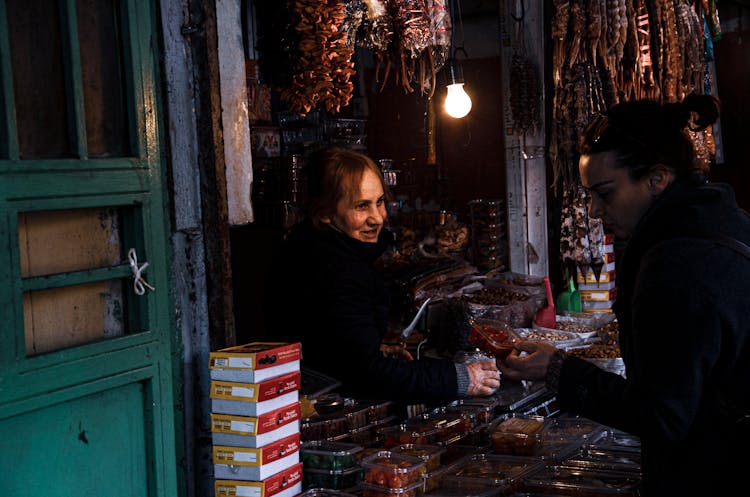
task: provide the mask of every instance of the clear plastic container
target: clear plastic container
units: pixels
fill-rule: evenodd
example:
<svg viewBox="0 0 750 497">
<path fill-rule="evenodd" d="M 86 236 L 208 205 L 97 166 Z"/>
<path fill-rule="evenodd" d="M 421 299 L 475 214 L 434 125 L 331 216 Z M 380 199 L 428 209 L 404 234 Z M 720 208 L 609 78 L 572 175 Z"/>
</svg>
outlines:
<svg viewBox="0 0 750 497">
<path fill-rule="evenodd" d="M 391 448 L 392 453 L 405 454 L 421 458 L 425 461 L 425 471 L 432 472 L 440 468 L 442 455 L 446 452 L 446 448 L 439 445 L 427 444 L 402 444 Z"/>
<path fill-rule="evenodd" d="M 369 412 L 369 408 L 366 406 L 358 403 L 348 408 L 347 407 L 344 417 L 346 419 L 347 427 L 350 430 L 358 429 L 367 425 L 370 424 L 368 416 Z"/>
<path fill-rule="evenodd" d="M 466 409 L 476 409 L 478 425 L 489 423 L 495 419 L 495 413 L 499 406 L 499 401 L 497 397 L 492 396 L 483 398 L 479 397 L 459 400 L 454 406 L 457 410 Z"/>
<path fill-rule="evenodd" d="M 301 493 L 298 497 L 356 497 L 355 494 L 327 488 L 311 487 Z"/>
<path fill-rule="evenodd" d="M 376 485 L 365 482 L 361 482 L 359 485 L 362 497 L 415 497 L 423 486 L 423 482 L 421 480 L 402 487 L 392 488 Z"/>
<path fill-rule="evenodd" d="M 580 440 L 584 442 L 590 440 L 598 439 L 606 429 L 604 425 L 584 417 L 576 416 L 561 416 L 559 417 L 550 417 L 545 419 L 545 436 L 554 437 L 560 437 L 569 440 Z"/>
<path fill-rule="evenodd" d="M 471 329 L 469 337 L 469 341 L 477 347 L 499 359 L 503 359 L 510 353 L 513 348 L 513 341 L 519 339 L 511 327 L 500 321 L 491 320 L 480 318 L 475 318 L 470 321 Z"/>
<path fill-rule="evenodd" d="M 389 410 L 394 403 L 391 401 L 368 401 L 368 412 L 367 414 L 369 423 L 373 423 L 382 420 L 389 417 Z"/>
<path fill-rule="evenodd" d="M 596 447 L 594 448 L 583 448 L 576 454 L 566 459 L 561 463 L 566 466 L 570 466 L 593 469 L 604 470 L 626 471 L 631 472 L 640 473 L 641 469 L 641 453 L 638 451 L 613 449 L 609 448 Z"/>
<path fill-rule="evenodd" d="M 600 327 L 599 322 L 589 318 L 567 315 L 556 315 L 556 324 L 554 329 L 542 327 L 532 322 L 532 328 L 547 331 L 565 331 L 572 332 L 579 336 L 582 339 L 586 339 L 598 336 L 598 330 Z"/>
<path fill-rule="evenodd" d="M 303 488 L 316 487 L 320 487 L 339 490 L 352 488 L 359 484 L 362 479 L 363 469 L 359 466 L 352 467 L 342 470 L 324 470 L 305 467 L 303 463 Z"/>
<path fill-rule="evenodd" d="M 366 447 L 370 447 L 383 441 L 384 437 L 380 431 L 391 425 L 397 419 L 394 415 L 368 424 L 369 425 L 349 431 L 348 438 L 350 442 Z"/>
<path fill-rule="evenodd" d="M 465 479 L 459 479 L 451 480 L 443 479 L 442 484 L 433 490 L 427 491 L 424 495 L 432 497 L 497 497 L 504 494 L 502 488 L 483 483 L 478 482 Z"/>
<path fill-rule="evenodd" d="M 578 334 L 561 330 L 553 330 L 533 328 L 515 328 L 514 330 L 522 340 L 537 341 L 549 343 L 559 348 L 563 348 L 573 346 L 580 344 L 582 340 Z"/>
<path fill-rule="evenodd" d="M 539 468 L 543 463 L 536 458 L 486 454 L 478 454 L 461 459 L 454 467 L 452 471 L 445 475 L 445 480 L 462 479 L 467 479 L 500 487 L 507 491 L 518 489 L 519 479 L 524 475 Z"/>
<path fill-rule="evenodd" d="M 468 432 L 470 428 L 466 425 L 465 420 L 460 413 L 450 413 L 440 410 L 435 412 L 431 412 L 410 418 L 405 424 L 407 428 L 419 431 L 427 431 L 436 430 L 434 437 L 436 441 L 442 441 L 447 440 L 455 436 Z"/>
<path fill-rule="evenodd" d="M 604 431 L 591 439 L 586 445 L 609 448 L 620 450 L 640 451 L 641 447 L 641 442 L 639 437 L 620 430 L 607 427 Z"/>
<path fill-rule="evenodd" d="M 331 139 L 341 139 L 353 137 L 365 136 L 367 120 L 362 119 L 335 118 L 337 119 L 325 119 L 324 124 L 325 135 Z"/>
<path fill-rule="evenodd" d="M 382 441 L 384 447 L 389 448 L 406 443 L 417 444 L 432 444 L 437 442 L 439 430 L 434 428 L 420 427 L 408 427 L 404 424 L 389 426 L 383 427 L 378 429 L 378 436 Z"/>
<path fill-rule="evenodd" d="M 571 416 L 567 417 L 546 417 L 543 433 L 541 456 L 547 463 L 560 463 L 581 449 L 583 444 L 599 436 L 606 429 L 603 425 L 583 417 Z"/>
<path fill-rule="evenodd" d="M 455 460 L 452 464 L 444 465 L 422 475 L 423 486 L 421 490 L 422 493 L 427 493 L 435 490 L 443 485 L 445 481 L 445 475 L 449 474 L 455 471 L 455 466 L 460 463 Z"/>
<path fill-rule="evenodd" d="M 580 497 L 604 497 L 619 496 L 636 497 L 640 495 L 641 477 L 631 472 L 613 471 L 606 471 L 560 466 L 544 466 L 539 469 L 520 477 L 526 491 L 546 494 L 573 495 Z"/>
<path fill-rule="evenodd" d="M 364 458 L 361 462 L 362 467 L 365 469 L 364 480 L 367 484 L 383 487 L 387 489 L 394 489 L 407 487 L 416 482 L 421 482 L 421 477 L 425 472 L 426 462 L 421 458 L 403 454 L 399 454 L 389 451 L 379 451 Z"/>
<path fill-rule="evenodd" d="M 445 408 L 445 412 L 450 415 L 454 415 L 459 416 L 462 420 L 462 426 L 461 431 L 466 432 L 470 432 L 481 424 L 487 424 L 487 419 L 486 410 L 479 405 L 463 404 L 464 405 L 449 406 Z"/>
<path fill-rule="evenodd" d="M 358 454 L 363 450 L 363 447 L 352 443 L 325 441 L 311 441 L 303 444 L 300 449 L 300 457 L 305 469 L 334 470 L 338 471 L 350 468 L 354 466 L 359 466 Z"/>
<path fill-rule="evenodd" d="M 314 416 L 302 422 L 300 426 L 301 437 L 302 441 L 329 440 L 347 434 L 348 430 L 346 420 L 343 416 L 330 419 L 323 419 Z"/>
<path fill-rule="evenodd" d="M 543 443 L 544 416 L 513 415 L 505 419 L 499 420 L 490 428 L 490 440 L 493 452 L 497 454 L 524 456 L 536 456 L 542 451 Z"/>
</svg>

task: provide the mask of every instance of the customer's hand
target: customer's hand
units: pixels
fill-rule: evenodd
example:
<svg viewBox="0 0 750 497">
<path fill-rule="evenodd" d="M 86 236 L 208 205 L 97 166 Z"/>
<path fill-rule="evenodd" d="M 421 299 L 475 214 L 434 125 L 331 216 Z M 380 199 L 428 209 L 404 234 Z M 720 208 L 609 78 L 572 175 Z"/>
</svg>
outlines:
<svg viewBox="0 0 750 497">
<path fill-rule="evenodd" d="M 543 380 L 546 376 L 549 363 L 551 358 L 557 350 L 554 346 L 546 342 L 526 341 L 514 342 L 514 349 L 503 361 L 499 361 L 499 367 L 505 377 L 514 380 Z"/>
<path fill-rule="evenodd" d="M 493 361 L 473 362 L 466 365 L 468 369 L 470 379 L 470 383 L 468 391 L 468 396 L 487 396 L 492 394 L 500 387 L 500 373 L 494 360 Z"/>
</svg>

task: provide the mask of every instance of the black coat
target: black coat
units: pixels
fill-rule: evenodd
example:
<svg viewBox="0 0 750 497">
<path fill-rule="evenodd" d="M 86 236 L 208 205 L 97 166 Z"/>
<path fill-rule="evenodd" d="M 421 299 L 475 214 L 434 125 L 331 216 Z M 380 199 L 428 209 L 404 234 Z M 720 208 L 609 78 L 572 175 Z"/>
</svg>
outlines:
<svg viewBox="0 0 750 497">
<path fill-rule="evenodd" d="M 271 289 L 267 294 L 268 308 L 272 309 L 269 327 L 274 338 L 302 342 L 302 365 L 330 376 L 342 382 L 339 392 L 352 397 L 391 400 L 404 404 L 445 402 L 457 398 L 457 374 L 452 360 L 427 358 L 408 362 L 402 359 L 386 358 L 380 351 L 380 344 L 387 330 L 390 299 L 381 275 L 374 264 L 387 247 L 390 236 L 384 229 L 377 244 L 361 242 L 331 228 L 316 229 L 309 222 L 302 222 L 294 227 L 282 245 L 282 249 L 275 259 Z"/>
<path fill-rule="evenodd" d="M 698 233 L 723 233 L 750 245 L 750 219 L 737 207 L 732 189 L 720 184 L 691 184 L 685 181 L 672 184 L 638 224 L 617 266 L 618 297 L 614 307 L 618 321 L 620 345 L 628 379 L 604 372 L 575 357 L 563 362 L 558 399 L 562 407 L 641 437 L 644 496 L 728 495 L 719 488 L 743 488 L 750 463 L 749 426 L 736 423 L 738 413 L 720 406 L 732 403 L 750 413 L 750 259 L 713 241 L 689 237 Z"/>
</svg>

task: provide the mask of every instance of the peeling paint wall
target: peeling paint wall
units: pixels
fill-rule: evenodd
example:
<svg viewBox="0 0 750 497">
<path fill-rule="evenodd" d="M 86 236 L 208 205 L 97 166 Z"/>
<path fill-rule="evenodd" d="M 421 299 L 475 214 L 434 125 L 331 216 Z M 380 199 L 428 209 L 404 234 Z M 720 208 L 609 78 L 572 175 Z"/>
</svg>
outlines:
<svg viewBox="0 0 750 497">
<path fill-rule="evenodd" d="M 245 60 L 241 21 L 240 0 L 217 0 L 216 5 L 217 25 L 222 27 L 218 33 L 218 47 L 221 87 L 222 117 L 227 189 L 228 215 L 231 226 L 253 222 L 253 211 L 251 202 L 252 180 L 253 180 L 245 69 Z"/>
</svg>

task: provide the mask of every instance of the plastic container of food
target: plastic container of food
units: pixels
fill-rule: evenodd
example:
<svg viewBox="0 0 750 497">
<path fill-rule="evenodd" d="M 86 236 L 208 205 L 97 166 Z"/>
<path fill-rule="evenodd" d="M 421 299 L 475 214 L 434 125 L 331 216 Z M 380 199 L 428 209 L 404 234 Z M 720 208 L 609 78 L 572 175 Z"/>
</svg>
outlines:
<svg viewBox="0 0 750 497">
<path fill-rule="evenodd" d="M 468 341 L 477 347 L 499 359 L 504 359 L 513 349 L 513 342 L 519 338 L 510 326 L 505 325 L 498 321 L 479 318 L 475 318 L 470 321 L 471 329 Z"/>
<path fill-rule="evenodd" d="M 338 471 L 350 468 L 354 466 L 359 466 L 358 454 L 363 450 L 362 446 L 351 443 L 327 441 L 311 441 L 303 444 L 300 449 L 300 457 L 305 469 L 334 470 Z"/>
<path fill-rule="evenodd" d="M 390 489 L 405 488 L 416 482 L 421 482 L 421 478 L 425 471 L 426 464 L 422 458 L 408 455 L 395 453 L 391 451 L 378 451 L 362 459 L 361 464 L 365 470 L 364 481 L 369 484 Z"/>
<path fill-rule="evenodd" d="M 590 344 L 588 345 L 579 345 L 568 348 L 566 353 L 579 357 L 596 365 L 600 368 L 613 373 L 625 376 L 625 366 L 619 347 L 615 346 L 599 344 Z"/>
<path fill-rule="evenodd" d="M 641 447 L 641 443 L 640 438 L 635 435 L 630 434 L 626 432 L 608 427 L 607 429 L 591 439 L 586 445 L 593 447 L 600 447 L 609 448 L 617 450 L 621 450 L 640 451 Z"/>
<path fill-rule="evenodd" d="M 316 416 L 313 416 L 303 421 L 300 425 L 301 441 L 330 440 L 340 436 L 344 435 L 348 432 L 347 421 L 345 417 L 337 417 L 328 419 Z"/>
<path fill-rule="evenodd" d="M 506 492 L 517 488 L 520 477 L 544 465 L 538 458 L 487 454 L 477 454 L 462 459 L 456 463 L 452 471 L 445 475 L 445 480 L 462 479 L 468 479 L 480 483 L 484 483 L 502 488 Z"/>
<path fill-rule="evenodd" d="M 605 497 L 618 496 L 637 497 L 640 492 L 641 477 L 631 472 L 606 471 L 560 466 L 544 466 L 521 477 L 525 491 L 546 494 L 572 495 L 580 497 Z"/>
<path fill-rule="evenodd" d="M 495 411 L 498 409 L 499 401 L 497 397 L 491 396 L 493 397 L 477 397 L 469 399 L 462 399 L 458 401 L 453 405 L 449 406 L 449 410 L 455 410 L 459 412 L 467 411 L 476 413 L 476 421 L 477 425 L 487 424 L 494 420 L 495 416 Z"/>
<path fill-rule="evenodd" d="M 301 493 L 298 497 L 356 497 L 355 494 L 327 488 L 311 487 Z"/>
<path fill-rule="evenodd" d="M 403 444 L 432 444 L 438 441 L 439 430 L 433 427 L 417 426 L 408 426 L 404 424 L 387 426 L 378 429 L 378 437 L 382 442 L 384 448 L 389 448 Z"/>
<path fill-rule="evenodd" d="M 598 436 L 606 427 L 585 417 L 545 417 L 545 425 L 542 435 L 542 448 L 539 455 L 548 464 L 558 464 L 579 451 L 584 443 Z"/>
<path fill-rule="evenodd" d="M 564 465 L 590 469 L 622 471 L 640 473 L 641 469 L 641 451 L 623 450 L 597 447 L 593 448 L 582 448 L 578 453 L 570 457 L 563 461 Z"/>
<path fill-rule="evenodd" d="M 532 322 L 532 328 L 545 331 L 566 331 L 575 333 L 582 339 L 587 339 L 598 336 L 598 331 L 602 324 L 598 321 L 591 318 L 568 315 L 556 315 L 556 324 L 554 329 L 542 327 Z"/>
<path fill-rule="evenodd" d="M 371 401 L 367 403 L 368 410 L 367 414 L 369 423 L 374 423 L 389 417 L 389 410 L 394 403 L 391 401 Z"/>
<path fill-rule="evenodd" d="M 571 441 L 578 441 L 585 442 L 591 440 L 597 439 L 607 430 L 605 426 L 587 418 L 578 416 L 562 416 L 560 417 L 551 417 L 545 418 L 545 437 L 554 438 L 562 438 Z"/>
<path fill-rule="evenodd" d="M 442 455 L 446 452 L 446 448 L 440 445 L 426 444 L 402 444 L 389 449 L 393 452 L 399 454 L 405 454 L 421 458 L 425 461 L 425 472 L 432 472 L 440 468 Z"/>
<path fill-rule="evenodd" d="M 421 493 L 428 493 L 442 486 L 445 480 L 445 475 L 454 472 L 459 461 L 454 461 L 452 463 L 440 466 L 433 470 L 422 475 L 423 486 L 420 490 Z"/>
<path fill-rule="evenodd" d="M 432 490 L 424 492 L 424 495 L 432 497 L 498 497 L 504 494 L 502 488 L 483 483 L 465 479 L 457 479 L 451 480 L 443 479 L 440 486 Z"/>
<path fill-rule="evenodd" d="M 419 431 L 427 431 L 436 430 L 435 437 L 436 441 L 442 441 L 467 432 L 471 429 L 471 425 L 467 425 L 466 419 L 459 413 L 453 412 L 447 412 L 443 410 L 426 413 L 410 418 L 405 424 L 407 428 Z"/>
<path fill-rule="evenodd" d="M 352 488 L 358 484 L 362 480 L 363 468 L 356 466 L 341 470 L 323 470 L 304 467 L 303 463 L 303 488 L 320 487 L 339 490 Z"/>
<path fill-rule="evenodd" d="M 544 417 L 540 416 L 520 415 L 513 415 L 507 418 L 499 420 L 490 428 L 490 439 L 493 453 L 498 454 L 524 456 L 533 456 L 539 454 L 543 446 Z"/>
<path fill-rule="evenodd" d="M 417 494 L 423 486 L 423 482 L 421 480 L 402 487 L 392 488 L 376 485 L 365 482 L 361 482 L 359 485 L 362 497 L 416 497 Z"/>
<path fill-rule="evenodd" d="M 489 421 L 486 408 L 479 405 L 467 404 L 459 404 L 445 407 L 445 414 L 460 416 L 462 418 L 463 424 L 462 431 L 466 432 L 470 432 L 479 425 L 488 423 Z"/>
<path fill-rule="evenodd" d="M 463 453 L 462 448 L 466 446 L 469 435 L 468 433 L 463 433 L 446 440 L 441 440 L 436 443 L 446 448 L 446 451 L 444 456 L 444 460 L 449 461 L 453 461 L 460 457 Z"/>
<path fill-rule="evenodd" d="M 515 328 L 514 330 L 521 340 L 547 342 L 559 348 L 564 348 L 580 344 L 582 340 L 578 334 L 562 330 L 552 330 L 537 328 Z"/>
</svg>

